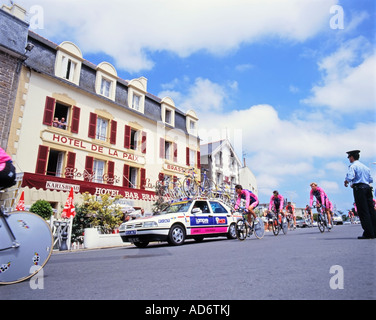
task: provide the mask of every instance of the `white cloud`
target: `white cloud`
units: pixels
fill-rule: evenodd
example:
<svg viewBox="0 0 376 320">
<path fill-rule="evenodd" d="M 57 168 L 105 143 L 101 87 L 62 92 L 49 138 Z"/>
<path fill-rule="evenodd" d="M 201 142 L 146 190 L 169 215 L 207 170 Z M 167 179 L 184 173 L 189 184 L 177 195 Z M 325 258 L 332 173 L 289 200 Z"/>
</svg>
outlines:
<svg viewBox="0 0 376 320">
<path fill-rule="evenodd" d="M 190 81 L 186 76 L 183 81 L 176 79 L 167 84 L 163 84 L 161 88 L 169 88 L 169 90 L 165 90 L 158 93 L 158 96 L 162 98 L 168 96 L 172 98 L 177 106 L 185 111 L 193 109 L 197 112 L 204 113 L 219 112 L 223 110 L 225 103 L 229 98 L 230 93 L 237 90 L 237 81 L 229 82 L 225 85 L 221 85 L 213 82 L 208 79 L 196 78 L 193 84 L 188 82 Z M 184 94 L 177 90 L 184 84 Z"/>
<path fill-rule="evenodd" d="M 260 193 L 266 195 L 283 183 L 292 179 L 299 179 L 305 176 L 308 180 L 322 178 L 329 191 L 338 192 L 339 188 L 338 183 L 328 180 L 329 176 L 345 175 L 346 169 L 346 151 L 356 148 L 364 149 L 363 156 L 369 158 L 376 158 L 376 151 L 374 147 L 374 141 L 376 141 L 376 128 L 373 123 L 367 124 L 360 123 L 351 129 L 341 127 L 327 118 L 325 121 L 311 121 L 310 115 L 299 119 L 295 117 L 288 120 L 281 119 L 273 106 L 267 105 L 257 105 L 244 110 L 233 111 L 225 114 L 207 114 L 200 118 L 200 136 L 205 142 L 228 138 L 235 144 L 240 140 L 242 149 L 247 155 L 247 164 L 256 175 L 260 189 Z M 237 151 L 240 156 L 243 155 Z"/>
<path fill-rule="evenodd" d="M 333 54 L 323 59 L 319 63 L 319 68 L 323 73 L 323 78 L 322 83 L 315 85 L 312 89 L 312 96 L 307 98 L 302 102 L 315 106 L 324 106 L 341 113 L 349 113 L 363 111 L 374 111 L 376 103 L 376 95 L 375 91 L 376 83 L 376 53 L 370 47 L 370 43 L 362 37 L 359 37 L 346 42 Z"/>
<path fill-rule="evenodd" d="M 103 52 L 115 58 L 117 67 L 132 72 L 152 69 L 154 62 L 148 53 L 166 50 L 174 53 L 182 57 L 186 57 L 197 51 L 204 50 L 216 55 L 222 55 L 237 49 L 242 43 L 251 43 L 266 37 L 274 37 L 290 41 L 304 41 L 327 27 L 330 19 L 329 8 L 339 0 L 310 0 L 306 1 L 296 0 L 207 0 L 203 1 L 195 0 L 186 1 L 166 0 L 115 0 L 103 2 L 98 0 L 82 1 L 41 0 L 37 3 L 44 9 L 44 30 L 34 30 L 48 38 L 74 41 L 84 52 Z M 35 4 L 35 0 L 19 0 L 20 4 L 27 8 Z M 67 30 L 70 34 L 67 39 Z M 74 34 L 74 39 L 69 38 Z"/>
</svg>

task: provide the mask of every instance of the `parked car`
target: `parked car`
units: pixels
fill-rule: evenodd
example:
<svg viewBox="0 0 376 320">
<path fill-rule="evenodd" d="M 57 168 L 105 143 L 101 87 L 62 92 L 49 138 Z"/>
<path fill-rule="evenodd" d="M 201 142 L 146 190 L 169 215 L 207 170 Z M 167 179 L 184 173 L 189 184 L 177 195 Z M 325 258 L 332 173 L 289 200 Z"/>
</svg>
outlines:
<svg viewBox="0 0 376 320">
<path fill-rule="evenodd" d="M 343 220 L 341 215 L 336 213 L 334 213 L 332 217 L 333 222 L 331 222 L 335 225 L 343 225 Z"/>
<path fill-rule="evenodd" d="M 123 242 L 130 242 L 138 247 L 143 248 L 147 246 L 151 241 L 166 241 L 170 244 L 175 246 L 183 244 L 187 238 L 192 238 L 199 242 L 208 237 L 212 237 L 225 236 L 230 239 L 236 238 L 235 230 L 236 222 L 241 216 L 236 213 L 232 213 L 230 208 L 219 200 L 210 200 L 194 199 L 173 203 L 166 209 L 153 215 L 152 217 L 137 219 L 123 223 L 119 228 L 119 232 Z"/>
</svg>

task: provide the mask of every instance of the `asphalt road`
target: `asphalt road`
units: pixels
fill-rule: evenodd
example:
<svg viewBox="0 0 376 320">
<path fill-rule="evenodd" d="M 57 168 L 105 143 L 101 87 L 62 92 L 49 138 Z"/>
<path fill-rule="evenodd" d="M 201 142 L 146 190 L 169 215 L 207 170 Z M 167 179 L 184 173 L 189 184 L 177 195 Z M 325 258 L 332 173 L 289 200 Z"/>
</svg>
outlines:
<svg viewBox="0 0 376 320">
<path fill-rule="evenodd" d="M 376 240 L 356 240 L 362 232 L 360 225 L 335 226 L 333 231 L 320 234 L 317 228 L 292 230 L 286 235 L 281 234 L 276 237 L 271 233 L 266 233 L 262 241 L 252 237 L 243 242 L 237 240 L 209 239 L 201 243 L 190 241 L 179 247 L 172 247 L 165 244 L 152 244 L 143 250 L 132 246 L 118 248 L 58 253 L 54 253 L 43 271 L 41 278 L 17 284 L 0 287 L 0 299 L 116 299 L 159 300 L 197 300 L 286 299 L 376 299 Z"/>
</svg>

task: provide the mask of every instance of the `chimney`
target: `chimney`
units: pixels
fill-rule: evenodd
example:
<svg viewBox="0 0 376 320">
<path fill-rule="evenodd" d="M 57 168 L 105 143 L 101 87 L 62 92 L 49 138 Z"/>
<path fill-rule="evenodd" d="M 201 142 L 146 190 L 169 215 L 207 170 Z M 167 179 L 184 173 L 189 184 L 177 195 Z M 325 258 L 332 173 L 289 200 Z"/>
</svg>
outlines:
<svg viewBox="0 0 376 320">
<path fill-rule="evenodd" d="M 20 6 L 16 4 L 12 4 L 12 6 L 10 7 L 5 6 L 7 5 L 3 5 L 1 9 L 9 13 L 14 16 L 23 21 L 25 21 L 26 14 L 26 10 Z"/>
</svg>

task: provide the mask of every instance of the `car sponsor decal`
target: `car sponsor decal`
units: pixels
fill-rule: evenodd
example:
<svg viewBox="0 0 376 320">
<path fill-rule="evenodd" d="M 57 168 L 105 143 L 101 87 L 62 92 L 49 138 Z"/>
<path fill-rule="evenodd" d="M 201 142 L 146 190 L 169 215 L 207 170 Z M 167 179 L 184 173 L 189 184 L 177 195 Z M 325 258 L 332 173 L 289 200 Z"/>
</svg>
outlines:
<svg viewBox="0 0 376 320">
<path fill-rule="evenodd" d="M 204 227 L 202 228 L 192 228 L 191 231 L 191 235 L 203 234 L 216 233 L 226 233 L 227 231 L 227 227 Z"/>
<path fill-rule="evenodd" d="M 191 226 L 199 226 L 218 225 L 227 225 L 227 218 L 226 216 L 220 217 L 199 216 L 192 216 L 194 217 L 190 217 L 190 220 Z"/>
</svg>

